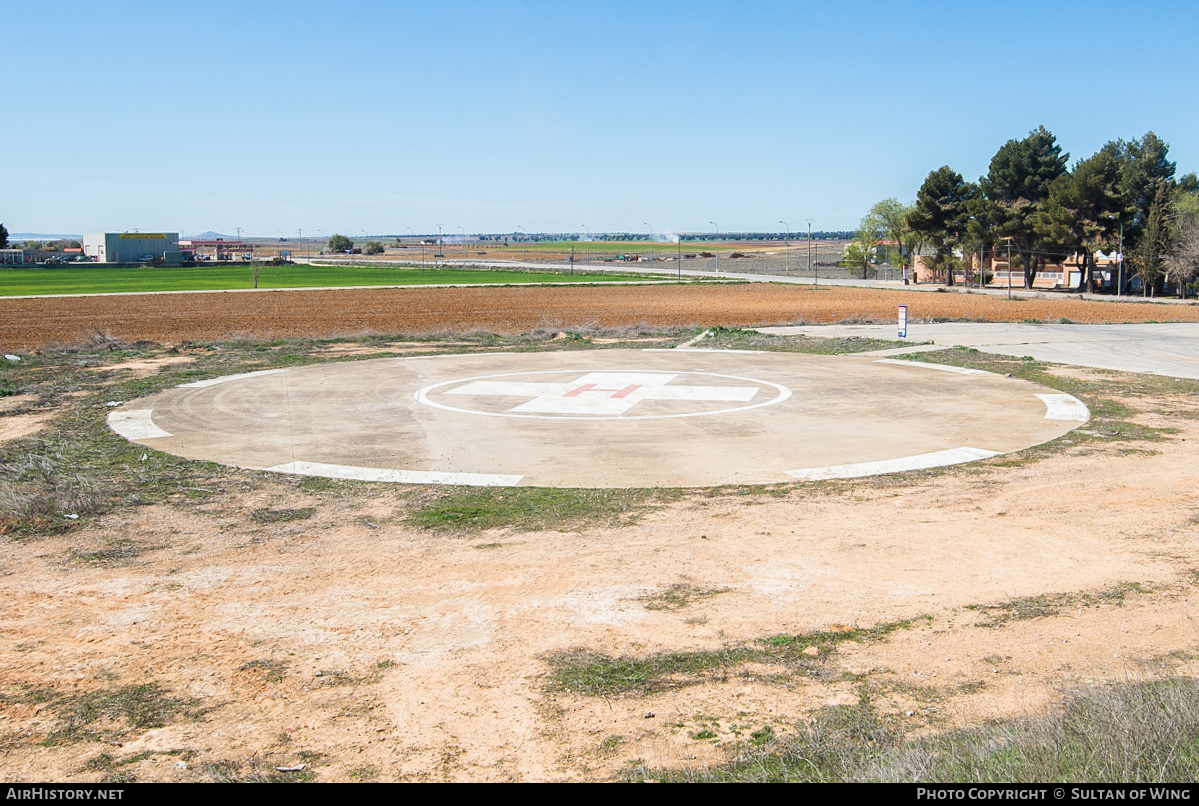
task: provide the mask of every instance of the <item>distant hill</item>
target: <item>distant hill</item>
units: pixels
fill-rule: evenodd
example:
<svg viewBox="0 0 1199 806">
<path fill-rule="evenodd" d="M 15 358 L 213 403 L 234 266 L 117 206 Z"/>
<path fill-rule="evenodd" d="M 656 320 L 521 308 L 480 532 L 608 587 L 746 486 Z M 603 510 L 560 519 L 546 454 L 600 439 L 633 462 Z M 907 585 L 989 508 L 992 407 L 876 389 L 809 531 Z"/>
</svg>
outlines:
<svg viewBox="0 0 1199 806">
<path fill-rule="evenodd" d="M 231 240 L 235 240 L 236 237 L 212 231 L 206 231 L 202 233 L 191 235 L 181 235 L 181 238 L 187 240 L 194 240 L 207 241 L 220 239 Z"/>
<path fill-rule="evenodd" d="M 77 234 L 55 234 L 39 233 L 9 232 L 9 239 L 18 241 L 25 240 L 40 240 L 44 241 L 61 240 L 81 240 L 82 236 Z"/>
</svg>

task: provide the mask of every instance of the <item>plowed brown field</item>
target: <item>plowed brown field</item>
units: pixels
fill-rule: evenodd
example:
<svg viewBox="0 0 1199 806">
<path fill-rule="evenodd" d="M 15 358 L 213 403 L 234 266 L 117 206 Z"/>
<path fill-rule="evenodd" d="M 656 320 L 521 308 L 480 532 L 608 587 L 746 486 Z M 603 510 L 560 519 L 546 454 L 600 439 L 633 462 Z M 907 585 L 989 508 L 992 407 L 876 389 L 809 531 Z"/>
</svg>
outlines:
<svg viewBox="0 0 1199 806">
<path fill-rule="evenodd" d="M 0 348 L 19 351 L 77 342 L 97 332 L 132 341 L 142 339 L 165 343 L 226 338 L 237 335 L 263 337 L 312 337 L 374 333 L 413 333 L 483 329 L 499 333 L 516 333 L 542 327 L 649 325 L 744 326 L 802 322 L 828 323 L 850 319 L 893 320 L 898 305 L 907 304 L 912 320 L 938 318 L 986 321 L 1067 320 L 1085 323 L 1166 321 L 1199 321 L 1199 305 L 1081 300 L 1077 297 L 1012 299 L 980 294 L 893 291 L 858 288 L 748 284 L 740 285 L 669 285 L 651 286 L 402 288 L 126 295 L 0 300 Z"/>
</svg>

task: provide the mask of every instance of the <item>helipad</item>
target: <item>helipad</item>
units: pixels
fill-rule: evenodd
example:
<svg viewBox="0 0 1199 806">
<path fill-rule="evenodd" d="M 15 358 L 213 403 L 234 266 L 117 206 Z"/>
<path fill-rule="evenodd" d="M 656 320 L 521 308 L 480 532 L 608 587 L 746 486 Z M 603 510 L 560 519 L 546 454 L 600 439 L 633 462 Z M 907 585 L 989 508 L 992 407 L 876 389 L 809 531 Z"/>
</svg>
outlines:
<svg viewBox="0 0 1199 806">
<path fill-rule="evenodd" d="M 1078 400 L 1033 383 L 973 370 L 871 356 L 832 356 L 692 350 L 597 350 L 593 351 L 385 358 L 234 375 L 195 382 L 126 404 L 110 413 L 110 426 L 133 441 L 185 457 L 286 473 L 406 483 L 596 487 L 701 486 L 860 476 L 953 464 L 1017 450 L 1056 438 L 1088 419 L 1087 409 Z"/>
</svg>

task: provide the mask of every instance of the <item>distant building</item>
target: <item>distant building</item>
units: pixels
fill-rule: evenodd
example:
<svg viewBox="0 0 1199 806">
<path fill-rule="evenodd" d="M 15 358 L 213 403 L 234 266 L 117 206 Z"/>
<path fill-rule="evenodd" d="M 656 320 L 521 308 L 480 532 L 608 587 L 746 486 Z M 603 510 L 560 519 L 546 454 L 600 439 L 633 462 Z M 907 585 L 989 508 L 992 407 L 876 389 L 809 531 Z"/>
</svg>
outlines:
<svg viewBox="0 0 1199 806">
<path fill-rule="evenodd" d="M 968 262 L 968 269 L 960 264 L 954 268 L 955 282 L 965 284 L 977 283 L 980 265 L 988 284 L 993 287 L 1006 287 L 1010 280 L 1013 287 L 1022 288 L 1024 284 L 1024 271 L 1019 265 L 1009 266 L 1007 252 L 999 245 L 991 249 L 980 264 L 980 255 L 972 254 Z M 1076 252 L 1055 261 L 1047 260 L 1039 266 L 1034 279 L 1034 289 L 1058 288 L 1075 289 L 1084 285 L 1082 257 Z M 1097 289 L 1108 289 L 1119 279 L 1119 253 L 1098 251 L 1094 255 L 1094 284 Z M 922 283 L 945 282 L 945 269 L 937 270 L 931 266 L 932 247 L 925 247 L 915 260 L 914 269 L 917 280 Z M 959 249 L 954 254 L 960 261 L 962 257 Z M 1012 257 L 1018 257 L 1018 253 L 1013 252 Z"/>
<path fill-rule="evenodd" d="M 17 265 L 26 263 L 25 250 L 15 248 L 0 249 L 0 264 L 5 265 Z"/>
<path fill-rule="evenodd" d="M 207 260 L 226 261 L 237 259 L 248 259 L 252 257 L 253 245 L 240 240 L 226 240 L 221 237 L 213 240 L 187 239 L 180 241 L 180 247 L 193 253 L 197 259 Z"/>
<path fill-rule="evenodd" d="M 83 235 L 83 253 L 97 262 L 108 263 L 133 263 L 145 260 L 161 260 L 166 253 L 179 251 L 179 233 L 153 233 L 127 232 L 125 233 L 88 233 Z"/>
</svg>

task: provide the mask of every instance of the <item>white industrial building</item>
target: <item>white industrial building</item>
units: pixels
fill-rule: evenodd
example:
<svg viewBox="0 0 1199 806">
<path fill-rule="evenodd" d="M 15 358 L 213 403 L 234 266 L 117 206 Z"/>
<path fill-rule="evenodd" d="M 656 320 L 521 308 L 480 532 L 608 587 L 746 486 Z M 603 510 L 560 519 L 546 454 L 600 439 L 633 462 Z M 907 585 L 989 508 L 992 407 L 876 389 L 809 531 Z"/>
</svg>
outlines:
<svg viewBox="0 0 1199 806">
<path fill-rule="evenodd" d="M 179 233 L 152 233 L 126 232 L 124 233 L 88 233 L 83 236 L 83 254 L 97 262 L 114 263 L 130 263 L 153 260 L 161 260 L 167 252 L 179 252 Z"/>
</svg>

